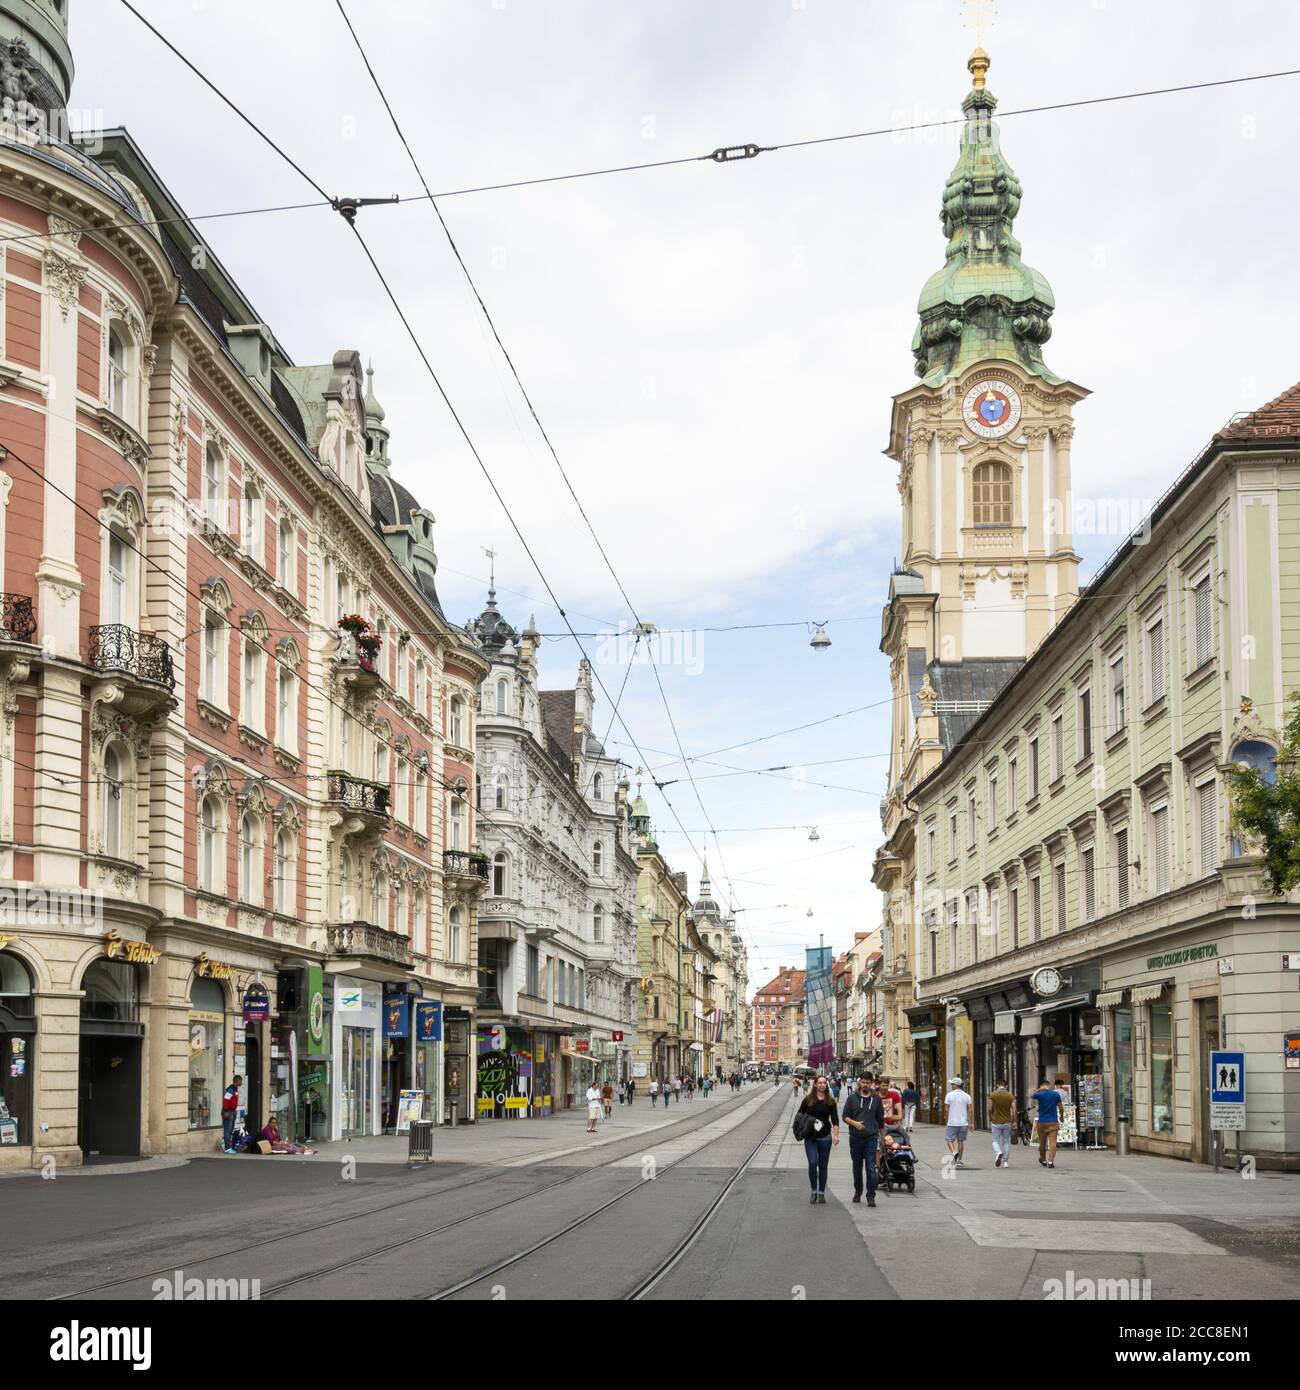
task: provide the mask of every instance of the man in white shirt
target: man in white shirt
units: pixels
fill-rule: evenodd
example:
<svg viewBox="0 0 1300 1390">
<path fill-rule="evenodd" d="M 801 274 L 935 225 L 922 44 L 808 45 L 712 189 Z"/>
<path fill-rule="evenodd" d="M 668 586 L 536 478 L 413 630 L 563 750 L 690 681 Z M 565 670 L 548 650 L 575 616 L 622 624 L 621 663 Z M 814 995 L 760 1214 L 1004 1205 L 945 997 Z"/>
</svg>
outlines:
<svg viewBox="0 0 1300 1390">
<path fill-rule="evenodd" d="M 586 1093 L 586 1097 L 588 1108 L 588 1115 L 587 1132 L 592 1133 L 596 1132 L 598 1123 L 602 1112 L 602 1098 L 600 1090 L 593 1081 L 589 1086 Z"/>
<path fill-rule="evenodd" d="M 968 1135 L 972 1102 L 972 1097 L 962 1089 L 961 1078 L 955 1077 L 950 1079 L 950 1089 L 943 1099 L 946 1130 L 945 1135 L 949 1152 L 954 1155 L 954 1167 L 963 1168 L 964 1145 Z"/>
</svg>

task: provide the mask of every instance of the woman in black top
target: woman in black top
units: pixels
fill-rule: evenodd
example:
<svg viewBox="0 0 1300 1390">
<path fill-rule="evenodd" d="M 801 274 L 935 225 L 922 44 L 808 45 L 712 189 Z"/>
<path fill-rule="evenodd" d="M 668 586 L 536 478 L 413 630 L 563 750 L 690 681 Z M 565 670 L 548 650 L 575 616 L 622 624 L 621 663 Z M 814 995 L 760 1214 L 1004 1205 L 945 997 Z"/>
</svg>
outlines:
<svg viewBox="0 0 1300 1390">
<path fill-rule="evenodd" d="M 809 1115 L 812 1123 L 804 1142 L 808 1163 L 811 1192 L 810 1204 L 824 1204 L 829 1160 L 832 1147 L 838 1145 L 840 1132 L 839 1112 L 825 1076 L 820 1075 L 815 1078 L 811 1091 L 800 1104 L 800 1112 Z"/>
</svg>

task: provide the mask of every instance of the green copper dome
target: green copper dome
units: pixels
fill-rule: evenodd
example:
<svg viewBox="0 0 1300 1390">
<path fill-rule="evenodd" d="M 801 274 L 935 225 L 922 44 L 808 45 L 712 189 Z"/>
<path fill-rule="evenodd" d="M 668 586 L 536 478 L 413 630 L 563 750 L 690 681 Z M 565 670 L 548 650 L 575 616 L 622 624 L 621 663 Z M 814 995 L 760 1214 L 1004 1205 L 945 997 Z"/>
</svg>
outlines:
<svg viewBox="0 0 1300 1390">
<path fill-rule="evenodd" d="M 927 385 L 936 387 L 982 360 L 1005 359 L 1054 384 L 1059 382 L 1042 361 L 1041 346 L 1050 336 L 1054 297 L 1046 278 L 1020 259 L 1021 246 L 1012 233 L 1012 224 L 1020 206 L 1022 186 L 1001 153 L 998 129 L 991 120 L 997 99 L 985 88 L 984 75 L 990 60 L 979 48 L 968 61 L 974 85 L 962 105 L 967 118 L 962 132 L 960 157 L 945 186 L 941 218 L 948 243 L 944 266 L 927 280 L 918 302 L 919 323 L 912 342 L 917 374 Z"/>
</svg>

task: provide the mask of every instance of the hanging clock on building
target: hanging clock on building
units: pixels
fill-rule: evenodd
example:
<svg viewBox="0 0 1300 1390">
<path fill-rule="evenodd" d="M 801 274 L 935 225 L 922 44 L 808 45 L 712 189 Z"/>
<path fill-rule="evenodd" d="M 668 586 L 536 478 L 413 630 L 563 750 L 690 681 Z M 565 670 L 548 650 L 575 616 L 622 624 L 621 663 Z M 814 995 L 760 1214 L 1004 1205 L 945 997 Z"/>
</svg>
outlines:
<svg viewBox="0 0 1300 1390">
<path fill-rule="evenodd" d="M 962 411 L 964 422 L 973 433 L 984 439 L 994 439 L 1003 437 L 1012 431 L 1020 421 L 1022 412 L 1021 398 L 1012 384 L 1003 380 L 987 379 L 974 383 L 964 397 Z"/>
<path fill-rule="evenodd" d="M 1063 980 L 1059 971 L 1053 967 L 1045 966 L 1034 972 L 1030 979 L 1030 985 L 1033 992 L 1041 997 L 1050 997 L 1059 993 L 1063 985 Z"/>
</svg>

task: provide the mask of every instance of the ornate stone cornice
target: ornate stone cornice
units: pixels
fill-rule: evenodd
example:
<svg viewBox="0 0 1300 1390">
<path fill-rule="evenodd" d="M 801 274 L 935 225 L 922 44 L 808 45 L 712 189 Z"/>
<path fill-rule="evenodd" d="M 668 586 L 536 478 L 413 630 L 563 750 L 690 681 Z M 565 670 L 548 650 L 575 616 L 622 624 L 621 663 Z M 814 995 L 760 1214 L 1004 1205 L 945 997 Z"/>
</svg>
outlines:
<svg viewBox="0 0 1300 1390">
<path fill-rule="evenodd" d="M 47 249 L 44 256 L 45 281 L 59 304 L 62 317 L 66 320 L 70 311 L 78 304 L 80 292 L 87 275 L 87 267 L 84 262 L 73 260 L 52 249 Z"/>
</svg>

